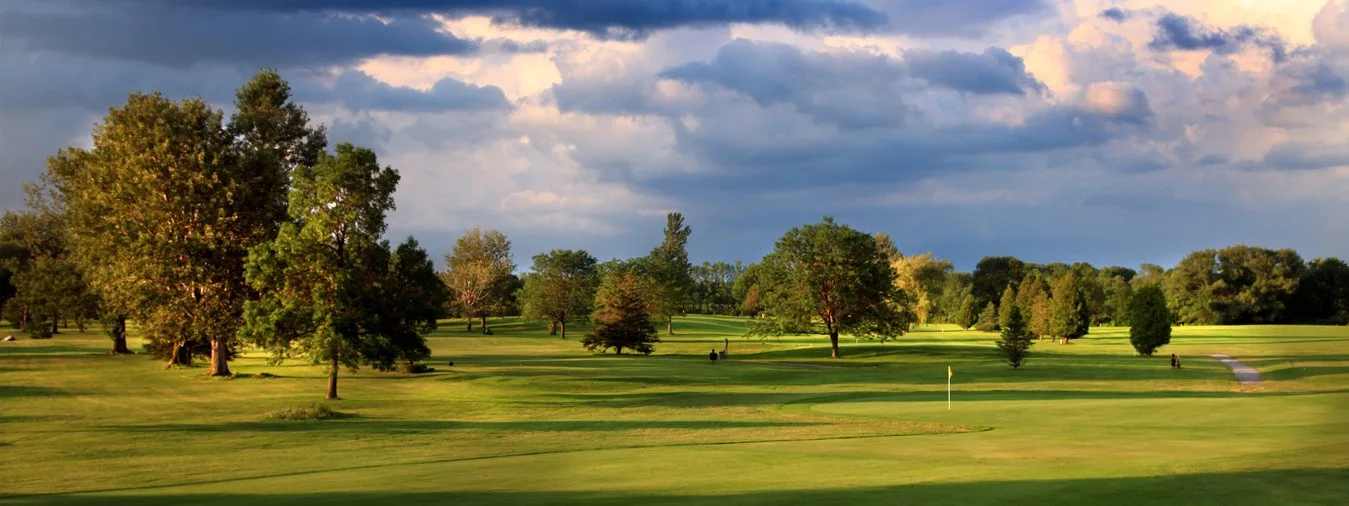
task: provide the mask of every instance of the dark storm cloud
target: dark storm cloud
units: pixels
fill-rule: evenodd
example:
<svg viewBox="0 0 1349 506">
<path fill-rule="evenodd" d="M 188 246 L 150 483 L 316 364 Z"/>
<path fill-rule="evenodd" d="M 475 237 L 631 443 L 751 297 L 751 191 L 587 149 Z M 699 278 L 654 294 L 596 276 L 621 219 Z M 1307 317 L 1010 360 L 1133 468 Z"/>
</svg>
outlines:
<svg viewBox="0 0 1349 506">
<path fill-rule="evenodd" d="M 728 43 L 710 62 L 693 62 L 671 68 L 661 73 L 660 77 L 689 83 L 711 85 L 740 93 L 762 106 L 787 103 L 822 123 L 831 123 L 847 129 L 894 125 L 900 123 L 909 110 L 899 98 L 904 69 L 901 63 L 890 58 L 860 53 L 837 55 L 806 53 L 789 45 L 777 43 L 762 43 L 739 39 Z"/>
<path fill-rule="evenodd" d="M 981 35 L 993 24 L 1012 17 L 1051 13 L 1050 2 L 1046 0 L 879 0 L 877 4 L 883 5 L 882 9 L 890 16 L 889 27 L 891 31 L 926 37 L 972 37 Z"/>
<path fill-rule="evenodd" d="M 1270 51 L 1274 61 L 1280 62 L 1287 58 L 1286 44 L 1282 39 L 1264 28 L 1242 25 L 1226 29 L 1205 26 L 1196 19 L 1171 13 L 1166 13 L 1159 17 L 1156 23 L 1157 30 L 1149 44 L 1149 48 L 1155 51 L 1188 50 L 1211 50 L 1219 54 L 1230 54 L 1238 52 L 1250 44 Z"/>
<path fill-rule="evenodd" d="M 1262 164 L 1245 164 L 1242 168 L 1255 169 L 1300 170 L 1317 170 L 1336 167 L 1349 166 L 1349 148 L 1332 145 L 1330 146 L 1310 143 L 1290 142 L 1284 142 L 1272 146 L 1263 158 Z"/>
<path fill-rule="evenodd" d="M 1119 22 L 1125 21 L 1131 17 L 1132 13 L 1118 7 L 1111 7 L 1100 12 L 1099 17 L 1112 20 Z"/>
<path fill-rule="evenodd" d="M 451 78 L 442 79 L 425 92 L 412 88 L 393 86 L 375 79 L 364 72 L 353 70 L 340 74 L 330 89 L 322 86 L 309 86 L 297 91 L 297 99 L 302 102 L 337 103 L 354 112 L 376 110 L 427 113 L 500 109 L 507 109 L 510 105 L 501 89 L 494 86 L 478 86 Z"/>
<path fill-rule="evenodd" d="M 423 56 L 468 54 L 479 50 L 479 43 L 438 31 L 441 26 L 429 18 L 401 17 L 384 22 L 370 17 L 316 12 L 261 12 L 234 10 L 208 10 L 189 5 L 161 6 L 134 2 L 80 3 L 85 8 L 73 11 L 6 10 L 0 13 L 0 35 L 7 44 L 17 44 L 27 53 L 52 52 L 102 59 L 145 62 L 179 68 L 209 63 L 250 67 L 320 67 L 347 64 L 379 55 Z"/>
<path fill-rule="evenodd" d="M 1009 94 L 1022 95 L 1029 91 L 1043 93 L 1046 89 L 1045 85 L 1027 72 L 1023 59 L 1013 55 L 1003 48 L 990 47 L 981 54 L 950 51 L 937 52 L 922 50 L 912 50 L 905 53 L 904 59 L 911 75 L 954 90 L 974 94 Z"/>
<path fill-rule="evenodd" d="M 450 16 L 488 15 L 500 22 L 511 22 L 534 27 L 578 30 L 605 37 L 641 38 L 652 31 L 685 26 L 709 26 L 733 23 L 779 24 L 799 29 L 878 30 L 886 26 L 887 18 L 885 14 L 862 3 L 850 0 L 657 0 L 645 1 L 621 0 L 201 0 L 194 4 L 218 9 L 281 12 L 340 12 L 398 14 L 440 13 Z M 168 4 L 168 0 L 148 0 L 155 3 Z"/>
</svg>

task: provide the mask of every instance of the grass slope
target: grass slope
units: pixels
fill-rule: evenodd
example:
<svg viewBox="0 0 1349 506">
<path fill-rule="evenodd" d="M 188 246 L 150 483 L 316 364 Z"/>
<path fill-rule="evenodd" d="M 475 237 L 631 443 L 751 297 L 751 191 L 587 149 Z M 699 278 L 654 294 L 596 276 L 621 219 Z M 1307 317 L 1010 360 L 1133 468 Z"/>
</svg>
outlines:
<svg viewBox="0 0 1349 506">
<path fill-rule="evenodd" d="M 1156 358 L 1134 358 L 1124 329 L 1098 329 L 1070 346 L 1038 342 L 1026 367 L 1015 371 L 997 361 L 992 334 L 932 328 L 887 344 L 845 341 L 842 360 L 828 360 L 827 338 L 806 335 L 774 341 L 745 340 L 737 318 L 684 317 L 651 357 L 589 354 L 576 341 L 547 336 L 540 325 L 512 319 L 494 323 L 495 336 L 471 334 L 452 321 L 430 339 L 437 371 L 420 375 L 343 371 L 339 387 L 343 400 L 327 404 L 344 416 L 325 420 L 274 420 L 272 414 L 310 405 L 325 392 L 323 368 L 292 362 L 272 367 L 256 352 L 234 362 L 235 379 L 205 379 L 203 369 L 169 370 L 144 357 L 106 357 L 107 340 L 97 335 L 61 334 L 51 341 L 0 342 L 0 499 L 6 504 L 256 503 L 260 504 L 449 502 L 527 504 L 892 502 L 1039 503 L 1334 504 L 1349 496 L 1349 334 L 1345 327 L 1185 327 Z M 1223 352 L 1262 371 L 1264 383 L 1241 392 L 1228 369 L 1206 355 Z M 731 338 L 731 360 L 712 364 L 705 356 Z M 946 366 L 955 368 L 954 409 L 946 410 Z M 1186 368 L 1171 371 L 1166 354 L 1182 355 Z"/>
</svg>

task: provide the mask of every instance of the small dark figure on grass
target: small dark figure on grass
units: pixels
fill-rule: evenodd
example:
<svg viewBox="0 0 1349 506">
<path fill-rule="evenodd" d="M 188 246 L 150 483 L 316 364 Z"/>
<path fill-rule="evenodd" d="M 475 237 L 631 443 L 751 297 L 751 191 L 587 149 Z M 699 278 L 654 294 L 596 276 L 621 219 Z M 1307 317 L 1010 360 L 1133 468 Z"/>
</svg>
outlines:
<svg viewBox="0 0 1349 506">
<path fill-rule="evenodd" d="M 1170 361 L 1172 369 L 1177 368 L 1178 362 L 1177 356 L 1175 354 L 1171 354 Z"/>
<path fill-rule="evenodd" d="M 1017 370 L 1024 363 L 1029 354 L 1029 348 L 1033 345 L 1031 333 L 1026 329 L 1026 321 L 1019 308 L 1013 307 L 1009 312 L 1006 324 L 1002 327 L 1001 336 L 996 345 L 1009 365 Z"/>
<path fill-rule="evenodd" d="M 715 363 L 718 359 L 718 354 L 714 348 L 709 354 L 708 359 Z"/>
<path fill-rule="evenodd" d="M 643 279 L 629 273 L 612 274 L 604 280 L 596 296 L 596 310 L 592 318 L 596 323 L 592 331 L 588 333 L 582 343 L 588 350 L 601 351 L 612 348 L 620 355 L 625 348 L 648 355 L 654 351 L 654 344 L 660 341 L 647 309 L 647 304 L 643 297 L 644 290 Z"/>
</svg>

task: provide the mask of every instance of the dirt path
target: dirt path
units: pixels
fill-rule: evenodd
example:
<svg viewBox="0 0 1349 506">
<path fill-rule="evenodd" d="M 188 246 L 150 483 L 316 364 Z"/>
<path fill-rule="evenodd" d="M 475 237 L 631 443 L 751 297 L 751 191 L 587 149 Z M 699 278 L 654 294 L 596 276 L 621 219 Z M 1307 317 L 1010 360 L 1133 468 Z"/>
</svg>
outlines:
<svg viewBox="0 0 1349 506">
<path fill-rule="evenodd" d="M 1223 354 L 1212 354 L 1211 357 L 1218 360 L 1231 368 L 1238 382 L 1243 385 L 1251 385 L 1260 383 L 1260 373 L 1256 370 Z"/>
</svg>

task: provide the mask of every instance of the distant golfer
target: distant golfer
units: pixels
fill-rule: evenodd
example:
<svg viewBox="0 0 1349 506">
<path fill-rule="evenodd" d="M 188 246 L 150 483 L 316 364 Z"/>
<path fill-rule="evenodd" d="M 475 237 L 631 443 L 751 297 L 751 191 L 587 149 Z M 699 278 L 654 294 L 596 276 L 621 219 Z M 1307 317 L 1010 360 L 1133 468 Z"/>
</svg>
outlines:
<svg viewBox="0 0 1349 506">
<path fill-rule="evenodd" d="M 713 362 L 714 362 L 718 359 L 718 355 L 715 349 L 713 349 L 709 354 L 709 359 Z"/>
</svg>

